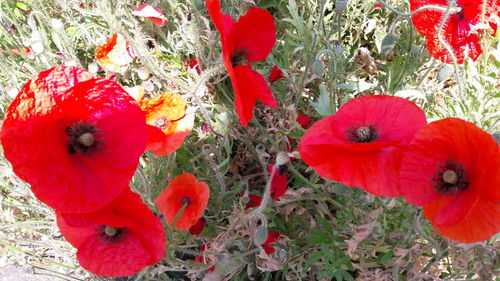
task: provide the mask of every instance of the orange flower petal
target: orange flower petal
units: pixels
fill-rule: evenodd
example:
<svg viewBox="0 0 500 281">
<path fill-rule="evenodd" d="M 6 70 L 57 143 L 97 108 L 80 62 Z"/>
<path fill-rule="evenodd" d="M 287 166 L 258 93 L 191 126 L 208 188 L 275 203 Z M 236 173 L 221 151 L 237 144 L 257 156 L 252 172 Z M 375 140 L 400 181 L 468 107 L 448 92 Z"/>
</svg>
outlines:
<svg viewBox="0 0 500 281">
<path fill-rule="evenodd" d="M 152 98 L 139 101 L 141 109 L 146 113 L 146 120 L 148 124 L 159 129 L 150 128 L 149 133 L 148 150 L 152 150 L 157 156 L 162 156 L 171 154 L 177 150 L 182 144 L 187 135 L 191 132 L 194 124 L 194 113 L 186 114 L 187 105 L 182 97 L 176 94 L 170 93 L 164 93 L 159 96 Z"/>
<path fill-rule="evenodd" d="M 136 56 L 131 46 L 124 36 L 115 32 L 112 37 L 108 39 L 106 44 L 96 47 L 96 60 L 100 66 L 108 71 L 124 73 L 127 69 L 129 64 L 134 60 Z"/>
</svg>

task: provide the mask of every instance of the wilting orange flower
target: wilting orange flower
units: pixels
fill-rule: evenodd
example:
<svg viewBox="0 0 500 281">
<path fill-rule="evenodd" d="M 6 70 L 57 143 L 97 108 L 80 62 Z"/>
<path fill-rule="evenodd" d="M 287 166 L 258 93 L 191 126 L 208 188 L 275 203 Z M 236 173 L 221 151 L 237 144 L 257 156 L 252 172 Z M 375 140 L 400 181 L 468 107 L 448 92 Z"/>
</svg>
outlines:
<svg viewBox="0 0 500 281">
<path fill-rule="evenodd" d="M 207 205 L 210 194 L 210 190 L 208 186 L 205 182 L 201 182 L 193 175 L 189 173 L 184 173 L 171 181 L 165 190 L 156 198 L 155 202 L 161 213 L 165 215 L 168 224 L 172 225 L 176 216 L 181 209 L 186 205 L 185 209 L 179 217 L 174 227 L 181 230 L 187 230 L 196 223 L 201 216 Z"/>
<path fill-rule="evenodd" d="M 112 35 L 112 37 L 107 40 L 106 44 L 96 47 L 96 60 L 105 70 L 110 71 L 123 73 L 127 70 L 128 66 L 136 57 L 136 56 L 130 44 L 123 35 L 116 33 Z"/>
<path fill-rule="evenodd" d="M 171 154 L 177 150 L 182 144 L 187 135 L 191 132 L 194 124 L 194 113 L 186 113 L 187 105 L 182 97 L 173 93 L 164 93 L 156 97 L 145 99 L 140 95 L 137 99 L 141 108 L 146 116 L 146 121 L 150 126 L 147 150 L 152 150 L 155 155 L 162 156 Z"/>
<path fill-rule="evenodd" d="M 19 55 L 26 55 L 30 53 L 31 51 L 31 49 L 26 47 L 21 47 L 17 48 L 13 48 L 9 50 L 5 51 L 1 50 L 0 52 L 3 53 L 7 53 Z"/>
</svg>

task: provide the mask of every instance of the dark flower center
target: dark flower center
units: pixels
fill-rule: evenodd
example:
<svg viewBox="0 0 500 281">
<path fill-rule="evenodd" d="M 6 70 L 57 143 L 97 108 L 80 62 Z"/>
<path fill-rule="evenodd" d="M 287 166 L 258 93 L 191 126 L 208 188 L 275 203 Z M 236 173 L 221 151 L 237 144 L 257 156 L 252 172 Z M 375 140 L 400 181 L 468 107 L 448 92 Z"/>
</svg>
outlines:
<svg viewBox="0 0 500 281">
<path fill-rule="evenodd" d="M 246 65 L 248 64 L 247 51 L 243 49 L 236 49 L 232 55 L 231 56 L 231 62 L 233 67 L 235 67 L 239 65 Z"/>
<path fill-rule="evenodd" d="M 364 126 L 353 126 L 349 129 L 347 131 L 347 139 L 354 143 L 367 143 L 375 141 L 377 139 L 378 135 L 374 125 L 369 125 L 368 127 Z"/>
<path fill-rule="evenodd" d="M 171 122 L 164 116 L 163 116 L 156 118 L 154 121 L 154 125 L 158 128 L 162 130 L 166 129 L 170 124 Z"/>
<path fill-rule="evenodd" d="M 74 154 L 77 152 L 81 152 L 81 153 L 90 157 L 93 152 L 97 151 L 100 147 L 101 143 L 96 140 L 97 130 L 94 125 L 80 121 L 79 121 L 70 126 L 66 127 L 66 133 L 70 138 L 70 142 L 68 146 L 68 151 L 70 154 Z"/>
<path fill-rule="evenodd" d="M 276 169 L 280 176 L 281 176 L 286 172 L 288 168 L 287 169 L 287 165 L 280 165 L 279 167 L 278 165 Z"/>
<path fill-rule="evenodd" d="M 99 230 L 100 232 L 100 238 L 102 239 L 106 242 L 116 242 L 122 237 L 124 233 L 124 229 L 122 228 L 117 228 L 105 225 L 102 225 Z"/>
<path fill-rule="evenodd" d="M 448 160 L 438 165 L 438 171 L 436 172 L 436 176 L 431 179 L 434 184 L 434 189 L 438 192 L 445 195 L 454 195 L 458 192 L 467 189 L 469 184 L 467 181 L 466 175 L 464 167 L 460 164 L 453 160 Z"/>
<path fill-rule="evenodd" d="M 190 197 L 189 199 L 186 195 L 185 198 L 184 196 L 181 200 L 181 203 L 184 205 L 190 205 L 191 203 Z"/>
</svg>

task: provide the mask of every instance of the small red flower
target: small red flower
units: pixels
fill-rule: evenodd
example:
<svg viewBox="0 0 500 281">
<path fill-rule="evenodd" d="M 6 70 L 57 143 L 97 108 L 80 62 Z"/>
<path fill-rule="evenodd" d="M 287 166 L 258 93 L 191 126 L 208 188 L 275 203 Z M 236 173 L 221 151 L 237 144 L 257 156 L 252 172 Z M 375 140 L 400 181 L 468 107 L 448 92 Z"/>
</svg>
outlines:
<svg viewBox="0 0 500 281">
<path fill-rule="evenodd" d="M 224 62 L 232 83 L 235 94 L 235 106 L 241 122 L 243 126 L 247 126 L 249 121 L 253 118 L 253 110 L 257 98 L 270 107 L 277 107 L 277 102 L 272 94 L 270 89 L 263 76 L 252 69 L 252 62 L 256 62 L 264 60 L 271 51 L 276 41 L 276 34 L 274 25 L 274 21 L 270 13 L 263 9 L 254 7 L 249 9 L 247 13 L 236 22 L 228 15 L 222 13 L 219 0 L 207 0 L 206 5 L 210 15 L 221 37 Z"/>
<path fill-rule="evenodd" d="M 132 12 L 132 15 L 143 17 L 144 17 L 150 21 L 154 24 L 159 27 L 161 27 L 165 25 L 165 18 L 162 10 L 146 4 L 139 6 L 136 10 Z"/>
<path fill-rule="evenodd" d="M 297 118 L 296 120 L 303 129 L 307 129 L 309 126 L 312 120 L 312 118 L 304 114 L 299 113 Z"/>
<path fill-rule="evenodd" d="M 78 249 L 77 256 L 81 266 L 93 273 L 101 276 L 116 277 L 129 276 L 135 274 L 147 266 L 155 264 L 163 258 L 166 248 L 165 233 L 161 222 L 142 201 L 139 195 L 126 188 L 124 192 L 108 205 L 94 212 L 81 214 L 71 214 L 57 211 L 57 224 L 62 234 L 68 242 Z"/>
<path fill-rule="evenodd" d="M 210 260 L 212 259 L 206 258 L 205 259 L 203 255 L 199 255 L 195 257 L 195 261 L 197 262 L 204 263 L 209 263 L 213 262 Z M 206 248 L 206 245 L 204 244 L 200 246 L 199 250 L 200 252 L 204 252 Z M 214 271 L 215 269 L 215 265 L 207 269 L 210 271 Z"/>
<path fill-rule="evenodd" d="M 299 113 L 296 119 L 296 121 L 303 129 L 307 129 L 309 126 L 312 120 L 312 118 L 306 115 Z M 286 143 L 287 148 L 290 152 L 293 150 L 291 146 L 291 144 L 295 142 L 296 140 L 295 138 L 288 136 L 287 135 L 288 143 Z"/>
<path fill-rule="evenodd" d="M 257 195 L 249 195 L 249 200 L 245 206 L 245 210 L 249 209 L 250 208 L 254 208 L 260 206 L 260 205 L 262 201 L 262 197 L 261 197 Z"/>
<path fill-rule="evenodd" d="M 273 245 L 282 238 L 282 233 L 276 232 L 268 232 L 268 235 L 266 241 L 261 245 L 266 253 L 269 255 L 275 252 Z"/>
<path fill-rule="evenodd" d="M 196 177 L 189 173 L 184 173 L 171 181 L 165 190 L 162 191 L 155 201 L 161 213 L 165 215 L 169 225 L 173 224 L 174 219 L 183 206 L 186 205 L 185 209 L 176 222 L 175 228 L 181 230 L 187 230 L 195 224 L 201 216 L 207 205 L 210 194 L 209 186 L 204 182 L 198 181 Z"/>
<path fill-rule="evenodd" d="M 483 131 L 472 123 L 455 118 L 446 118 L 429 124 L 418 132 L 409 146 L 402 160 L 400 175 L 401 194 L 411 203 L 418 206 L 423 206 L 425 217 L 431 221 L 436 230 L 444 236 L 461 242 L 470 243 L 486 240 L 500 231 L 500 164 L 500 149 L 498 144 L 492 136 Z"/>
<path fill-rule="evenodd" d="M 273 82 L 282 78 L 285 78 L 285 76 L 280 68 L 276 65 L 274 65 L 268 77 L 268 81 L 272 83 Z"/>
<path fill-rule="evenodd" d="M 11 163 L 16 174 L 31 185 L 32 190 L 39 200 L 56 209 L 68 212 L 89 212 L 102 207 L 118 196 L 129 183 L 138 164 L 140 155 L 144 152 L 147 138 L 145 118 L 137 103 L 117 83 L 104 79 L 95 79 L 90 72 L 75 67 L 65 66 L 57 66 L 40 73 L 25 84 L 8 109 L 0 135 L 5 156 Z"/>
<path fill-rule="evenodd" d="M 405 148 L 410 142 L 416 132 L 426 124 L 425 113 L 412 102 L 399 97 L 378 95 L 355 98 L 342 106 L 335 115 L 323 119 L 315 123 L 302 138 L 299 145 L 299 152 L 303 160 L 322 176 L 339 182 L 349 186 L 357 186 L 372 194 L 383 196 L 400 196 L 398 184 L 398 174 L 400 162 Z"/>
<path fill-rule="evenodd" d="M 201 233 L 204 227 L 206 222 L 204 218 L 200 217 L 198 220 L 193 226 L 189 228 L 189 233 L 192 235 L 197 235 Z"/>
<path fill-rule="evenodd" d="M 448 17 L 443 26 L 442 37 L 447 44 L 451 47 L 458 63 L 463 63 L 467 53 L 472 60 L 476 60 L 482 51 L 478 34 L 474 32 L 472 27 L 481 22 L 482 12 L 482 8 L 484 0 L 452 0 L 457 4 L 453 6 L 455 11 Z M 447 7 L 450 0 L 410 0 L 410 7 L 412 11 L 427 5 L 433 5 L 440 6 L 443 10 L 429 9 L 423 10 L 413 15 L 412 18 L 413 23 L 418 32 L 425 36 L 427 48 L 433 57 L 447 63 L 453 63 L 452 57 L 438 38 L 438 30 Z M 496 26 L 492 20 L 492 16 L 499 13 L 499 1 L 495 0 L 486 0 L 485 7 L 486 7 L 485 16 L 486 22 L 489 22 L 491 27 L 496 31 Z"/>
<path fill-rule="evenodd" d="M 273 165 L 272 165 L 268 167 L 269 174 L 270 173 L 271 174 L 274 168 L 274 174 L 272 178 L 271 185 L 271 194 L 270 194 L 274 201 L 275 200 L 279 200 L 279 198 L 285 194 L 287 187 L 287 183 L 288 179 L 286 173 L 286 165 L 279 166 Z"/>
<path fill-rule="evenodd" d="M 184 65 L 186 69 L 195 69 L 198 74 L 202 73 L 201 72 L 200 66 L 198 61 L 196 59 L 192 58 L 190 58 L 186 63 L 185 61 Z"/>
</svg>

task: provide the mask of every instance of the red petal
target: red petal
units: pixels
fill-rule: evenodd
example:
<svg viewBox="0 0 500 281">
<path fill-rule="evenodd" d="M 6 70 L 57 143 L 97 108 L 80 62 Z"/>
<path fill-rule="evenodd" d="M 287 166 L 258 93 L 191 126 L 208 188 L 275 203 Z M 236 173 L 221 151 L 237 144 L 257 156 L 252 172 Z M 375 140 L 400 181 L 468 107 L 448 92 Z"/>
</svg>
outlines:
<svg viewBox="0 0 500 281">
<path fill-rule="evenodd" d="M 77 256 L 81 266 L 93 273 L 101 276 L 114 277 L 121 277 L 133 275 L 137 273 L 144 268 L 149 265 L 149 253 L 143 246 L 141 240 L 133 233 L 129 233 L 125 238 L 120 240 L 119 243 L 107 243 L 98 237 L 93 237 L 85 241 L 78 249 Z"/>
<path fill-rule="evenodd" d="M 245 210 L 256 207 L 260 206 L 260 205 L 262 201 L 262 197 L 261 197 L 257 195 L 249 195 L 249 200 L 245 207 Z"/>
<path fill-rule="evenodd" d="M 144 4 L 144 5 L 139 6 L 132 14 L 136 16 L 145 17 L 156 25 L 160 27 L 165 25 L 165 18 L 162 10 L 149 5 Z"/>
<path fill-rule="evenodd" d="M 197 222 L 191 227 L 189 229 L 189 233 L 192 235 L 197 235 L 201 233 L 204 227 L 206 222 L 205 219 L 201 218 L 199 218 Z"/>
<path fill-rule="evenodd" d="M 303 129 L 307 129 L 309 126 L 312 120 L 312 118 L 304 114 L 299 113 L 296 120 Z"/>
<path fill-rule="evenodd" d="M 273 169 L 275 169 L 275 170 L 274 174 L 272 178 L 271 187 L 271 197 L 275 200 L 279 200 L 279 198 L 285 194 L 287 187 L 287 183 L 288 179 L 285 170 L 281 168 L 275 168 L 276 166 L 275 165 L 271 165 L 268 169 L 268 170 L 271 175 Z"/>
<path fill-rule="evenodd" d="M 278 104 L 264 78 L 260 73 L 252 70 L 250 65 L 246 65 L 244 66 L 238 66 L 234 68 L 234 75 L 230 76 L 233 83 L 233 87 L 235 92 L 235 106 L 241 122 L 243 126 L 247 126 L 249 121 L 253 118 L 253 111 L 257 98 L 270 107 L 277 107 Z"/>
<path fill-rule="evenodd" d="M 274 65 L 268 77 L 268 81 L 272 83 L 273 82 L 280 79 L 285 77 L 283 73 L 280 68 L 276 65 Z"/>
<path fill-rule="evenodd" d="M 247 13 L 238 20 L 234 25 L 231 35 L 234 44 L 234 48 L 237 49 L 245 50 L 249 62 L 263 61 L 271 51 L 276 41 L 276 35 L 273 18 L 269 12 L 260 8 L 254 7 L 249 9 Z"/>
<path fill-rule="evenodd" d="M 483 241 L 500 232 L 500 220 L 497 219 L 500 217 L 500 205 L 496 202 L 492 200 L 487 200 L 483 199 L 477 200 L 476 203 L 469 207 L 468 214 L 457 223 L 450 226 L 445 226 L 433 225 L 438 232 L 442 235 L 457 241 L 464 243 L 473 243 Z M 443 200 L 437 200 L 424 206 L 424 216 L 432 222 L 435 222 L 436 214 L 443 211 L 445 207 L 450 202 Z"/>
<path fill-rule="evenodd" d="M 271 254 L 274 253 L 275 250 L 273 246 L 277 241 L 281 239 L 282 235 L 282 233 L 274 232 L 268 232 L 268 236 L 266 240 L 262 245 L 262 246 L 267 254 Z"/>
</svg>

